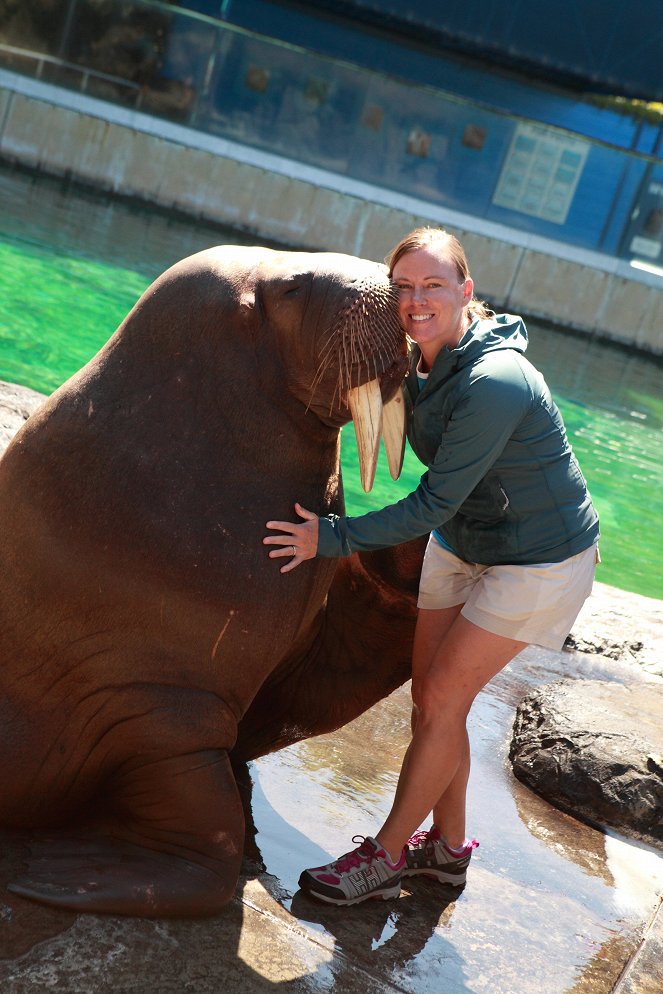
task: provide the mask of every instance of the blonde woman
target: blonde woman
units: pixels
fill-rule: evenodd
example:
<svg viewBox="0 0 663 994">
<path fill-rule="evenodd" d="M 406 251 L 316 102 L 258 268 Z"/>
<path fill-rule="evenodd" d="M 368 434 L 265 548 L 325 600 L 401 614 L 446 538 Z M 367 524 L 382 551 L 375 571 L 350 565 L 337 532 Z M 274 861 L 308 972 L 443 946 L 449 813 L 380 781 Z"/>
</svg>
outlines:
<svg viewBox="0 0 663 994">
<path fill-rule="evenodd" d="M 407 439 L 427 470 L 415 491 L 395 504 L 358 517 L 336 516 L 321 518 L 296 503 L 300 522 L 268 521 L 270 557 L 289 557 L 282 573 L 317 555 L 331 557 L 390 546 L 430 532 L 420 583 L 412 668 L 413 730 L 390 813 L 375 835 L 355 838 L 361 845 L 328 864 L 303 871 L 299 883 L 308 894 L 332 904 L 351 905 L 372 897 L 397 897 L 403 877 L 423 873 L 462 887 L 476 840 L 466 838 L 465 802 L 471 757 L 465 721 L 477 693 L 529 643 L 560 649 L 591 589 L 597 557 L 598 519 L 558 411 L 541 374 L 526 360 L 527 334 L 521 317 L 491 313 L 476 298 L 464 251 L 457 239 L 441 229 L 419 228 L 403 238 L 388 257 L 390 275 L 398 291 L 400 321 L 413 345 L 405 387 L 411 401 Z M 431 829 L 415 832 L 432 811 Z"/>
</svg>

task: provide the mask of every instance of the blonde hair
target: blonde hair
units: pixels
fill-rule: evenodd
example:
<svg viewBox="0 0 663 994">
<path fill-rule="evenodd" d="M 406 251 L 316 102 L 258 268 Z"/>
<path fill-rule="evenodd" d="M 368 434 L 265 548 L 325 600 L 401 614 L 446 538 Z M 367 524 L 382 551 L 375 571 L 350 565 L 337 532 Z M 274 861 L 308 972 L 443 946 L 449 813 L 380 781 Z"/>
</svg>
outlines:
<svg viewBox="0 0 663 994">
<path fill-rule="evenodd" d="M 401 239 L 386 257 L 385 261 L 391 278 L 396 264 L 405 254 L 425 248 L 441 249 L 455 266 L 460 283 L 466 281 L 470 276 L 469 266 L 463 246 L 457 238 L 443 229 L 428 227 L 420 227 L 412 231 Z M 476 317 L 481 319 L 490 317 L 493 313 L 484 302 L 473 296 L 468 306 L 471 313 Z"/>
</svg>

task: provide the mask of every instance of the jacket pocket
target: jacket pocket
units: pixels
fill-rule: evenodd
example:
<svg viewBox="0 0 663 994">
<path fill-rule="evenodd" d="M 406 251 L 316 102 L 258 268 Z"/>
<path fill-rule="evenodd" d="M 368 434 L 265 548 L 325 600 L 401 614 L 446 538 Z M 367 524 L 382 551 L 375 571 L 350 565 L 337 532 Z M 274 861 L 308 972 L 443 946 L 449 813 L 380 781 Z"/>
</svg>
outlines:
<svg viewBox="0 0 663 994">
<path fill-rule="evenodd" d="M 511 502 L 508 493 L 498 477 L 487 477 L 482 480 L 468 496 L 459 509 L 462 514 L 468 518 L 487 523 L 502 521 L 508 516 Z"/>
</svg>

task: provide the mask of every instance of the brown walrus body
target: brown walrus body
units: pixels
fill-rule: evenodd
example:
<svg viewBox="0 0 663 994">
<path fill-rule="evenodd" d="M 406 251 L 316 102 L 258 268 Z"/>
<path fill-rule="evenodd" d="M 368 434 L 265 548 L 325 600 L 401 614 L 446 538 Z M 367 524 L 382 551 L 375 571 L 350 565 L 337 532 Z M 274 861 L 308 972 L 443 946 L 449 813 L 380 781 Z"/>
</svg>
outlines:
<svg viewBox="0 0 663 994">
<path fill-rule="evenodd" d="M 404 371 L 405 342 L 396 320 L 383 267 L 347 256 L 222 247 L 194 255 L 166 272 L 149 288 L 104 349 L 27 421 L 0 462 L 0 754 L 3 758 L 0 826 L 88 831 L 85 846 L 57 841 L 12 889 L 22 895 L 74 909 L 145 915 L 209 914 L 221 908 L 233 892 L 241 859 L 243 817 L 228 752 L 247 759 L 350 720 L 407 678 L 420 556 L 410 547 L 340 562 L 316 558 L 284 576 L 261 544 L 267 519 L 291 517 L 294 499 L 319 513 L 342 510 L 338 457 L 338 428 L 349 419 L 347 389 L 377 375 L 384 396 L 393 393 Z M 360 347 L 347 330 L 347 318 L 360 308 L 369 316 Z"/>
</svg>

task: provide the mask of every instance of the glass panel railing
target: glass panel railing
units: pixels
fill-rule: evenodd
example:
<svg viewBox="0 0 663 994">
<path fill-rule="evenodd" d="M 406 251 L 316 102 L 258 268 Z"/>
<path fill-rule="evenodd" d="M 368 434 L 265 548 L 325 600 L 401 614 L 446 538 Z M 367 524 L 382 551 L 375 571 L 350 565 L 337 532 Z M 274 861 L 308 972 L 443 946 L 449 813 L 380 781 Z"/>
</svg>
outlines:
<svg viewBox="0 0 663 994">
<path fill-rule="evenodd" d="M 36 0 L 21 0 L 20 3 L 0 3 L 0 43 L 5 46 L 54 57 L 62 57 L 61 47 L 62 39 L 68 20 L 72 0 L 52 0 L 47 5 Z M 9 52 L 2 59 L 2 64 L 12 68 L 13 53 Z"/>
<path fill-rule="evenodd" d="M 633 259 L 646 244 L 649 265 L 663 264 L 660 253 L 654 259 L 654 238 L 631 233 L 640 195 L 648 197 L 648 214 L 657 219 L 659 183 L 647 181 L 661 160 L 488 108 L 476 102 L 346 63 L 157 0 L 55 0 L 45 17 L 40 0 L 23 0 L 20 17 L 0 14 L 0 65 L 211 133 L 482 218 L 575 245 Z"/>
</svg>

